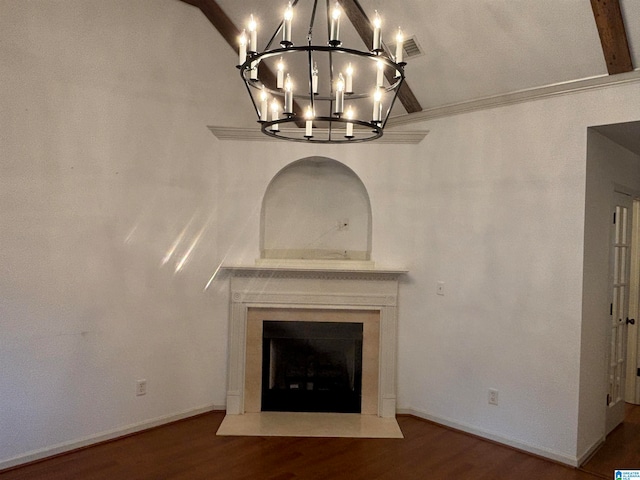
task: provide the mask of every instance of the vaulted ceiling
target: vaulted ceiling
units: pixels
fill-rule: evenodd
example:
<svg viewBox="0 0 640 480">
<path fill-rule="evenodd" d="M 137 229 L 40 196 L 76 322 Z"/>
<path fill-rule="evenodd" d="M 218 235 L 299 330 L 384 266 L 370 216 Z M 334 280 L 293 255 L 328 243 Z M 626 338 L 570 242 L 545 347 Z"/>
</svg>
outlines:
<svg viewBox="0 0 640 480">
<path fill-rule="evenodd" d="M 401 25 L 406 37 L 413 37 L 424 53 L 407 59 L 408 99 L 394 107 L 393 115 L 398 124 L 437 115 L 438 111 L 478 104 L 489 104 L 496 98 L 521 96 L 538 91 L 556 91 L 593 83 L 638 76 L 640 69 L 640 0 L 406 0 L 401 2 L 386 0 L 343 0 L 343 7 L 353 24 L 345 25 L 343 44 L 357 48 L 364 48 L 362 25 L 357 22 L 379 10 L 386 27 L 387 39 Z M 212 49 L 234 49 L 238 30 L 244 28 L 251 13 L 256 15 L 264 26 L 264 38 L 259 39 L 259 44 L 264 45 L 279 23 L 286 1 L 234 0 L 181 0 L 200 9 L 222 35 L 212 40 Z M 228 65 L 230 80 L 238 79 L 234 65 Z M 255 122 L 251 110 L 247 104 L 248 122 Z M 304 22 L 299 28 L 306 31 L 307 26 Z M 299 0 L 301 5 L 309 0 Z M 361 14 L 357 19 L 359 5 Z"/>
</svg>

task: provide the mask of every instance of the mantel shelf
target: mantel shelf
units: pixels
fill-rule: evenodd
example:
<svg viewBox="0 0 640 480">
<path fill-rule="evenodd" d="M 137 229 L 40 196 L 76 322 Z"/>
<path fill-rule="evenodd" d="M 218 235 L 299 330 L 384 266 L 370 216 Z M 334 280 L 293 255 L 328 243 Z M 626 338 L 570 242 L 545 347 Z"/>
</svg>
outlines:
<svg viewBox="0 0 640 480">
<path fill-rule="evenodd" d="M 370 266 L 363 266 L 361 262 L 356 262 L 352 265 L 348 265 L 348 262 L 338 262 L 333 265 L 328 262 L 323 262 L 303 261 L 305 262 L 253 265 L 223 265 L 220 269 L 232 272 L 236 272 L 244 274 L 259 273 L 283 273 L 287 272 L 296 273 L 320 273 L 325 272 L 329 274 L 342 273 L 348 274 L 352 273 L 372 275 L 393 275 L 400 276 L 408 273 L 408 270 L 403 268 L 381 268 Z"/>
</svg>

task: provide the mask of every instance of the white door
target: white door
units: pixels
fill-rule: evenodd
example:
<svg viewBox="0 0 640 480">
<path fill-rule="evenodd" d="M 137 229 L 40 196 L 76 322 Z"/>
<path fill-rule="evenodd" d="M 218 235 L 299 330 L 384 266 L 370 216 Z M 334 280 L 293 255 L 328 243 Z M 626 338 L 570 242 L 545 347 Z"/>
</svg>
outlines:
<svg viewBox="0 0 640 480">
<path fill-rule="evenodd" d="M 628 324 L 627 359 L 625 397 L 626 403 L 631 403 L 640 405 L 640 339 L 639 335 L 640 305 L 640 199 L 634 199 L 633 203 L 632 226 L 632 239 L 630 271 L 631 275 L 630 282 L 630 311 L 629 316 L 637 320 L 632 324 Z"/>
<path fill-rule="evenodd" d="M 632 321 L 629 318 L 630 274 L 632 218 L 632 196 L 616 192 L 612 215 L 612 227 L 610 257 L 610 268 L 611 298 L 609 315 L 610 337 L 610 345 L 608 359 L 608 383 L 606 429 L 607 434 L 624 420 L 624 398 L 627 336 L 627 323 Z"/>
</svg>

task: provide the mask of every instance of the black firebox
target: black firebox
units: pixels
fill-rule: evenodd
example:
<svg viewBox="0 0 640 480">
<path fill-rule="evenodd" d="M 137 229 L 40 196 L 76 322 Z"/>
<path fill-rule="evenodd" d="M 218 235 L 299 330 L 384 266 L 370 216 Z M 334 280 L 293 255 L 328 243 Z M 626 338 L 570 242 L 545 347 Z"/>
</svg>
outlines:
<svg viewBox="0 0 640 480">
<path fill-rule="evenodd" d="M 361 413 L 363 323 L 285 321 L 263 321 L 262 404 L 262 411 L 318 412 Z"/>
</svg>

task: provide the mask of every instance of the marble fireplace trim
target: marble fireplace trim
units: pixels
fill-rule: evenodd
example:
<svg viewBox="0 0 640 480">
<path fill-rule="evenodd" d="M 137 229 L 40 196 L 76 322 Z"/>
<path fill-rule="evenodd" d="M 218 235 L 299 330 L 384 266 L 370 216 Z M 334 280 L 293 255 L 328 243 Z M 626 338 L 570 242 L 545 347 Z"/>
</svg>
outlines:
<svg viewBox="0 0 640 480">
<path fill-rule="evenodd" d="M 380 322 L 380 331 L 378 375 L 378 416 L 385 418 L 395 417 L 396 411 L 397 317 L 398 285 L 399 277 L 407 271 L 375 269 L 292 268 L 251 266 L 247 267 L 224 267 L 231 273 L 231 309 L 230 314 L 227 400 L 227 414 L 241 414 L 245 412 L 244 395 L 246 355 L 247 315 L 250 308 L 346 310 L 374 310 L 379 312 Z"/>
</svg>

